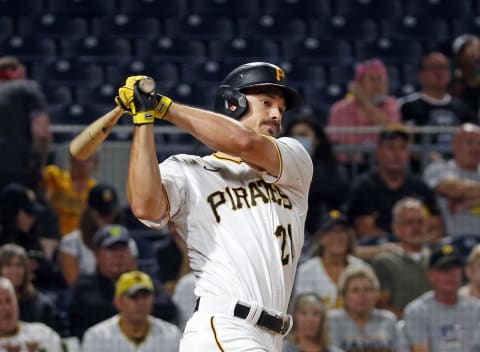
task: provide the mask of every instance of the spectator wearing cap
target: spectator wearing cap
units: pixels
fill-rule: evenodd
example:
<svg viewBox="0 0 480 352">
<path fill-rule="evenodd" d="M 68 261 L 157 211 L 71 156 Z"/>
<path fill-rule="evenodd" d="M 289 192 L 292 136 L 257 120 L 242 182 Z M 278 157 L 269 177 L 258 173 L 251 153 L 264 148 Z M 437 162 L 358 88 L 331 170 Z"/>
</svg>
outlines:
<svg viewBox="0 0 480 352">
<path fill-rule="evenodd" d="M 454 73 L 454 77 L 450 89 L 451 94 L 462 99 L 474 112 L 478 119 L 480 116 L 480 102 L 479 98 L 480 94 L 480 75 L 478 71 L 478 68 L 480 64 L 480 39 L 478 36 L 471 34 L 462 34 L 453 40 L 452 48 L 455 66 Z"/>
<path fill-rule="evenodd" d="M 354 266 L 369 265 L 353 255 L 355 248 L 355 241 L 353 231 L 346 218 L 338 210 L 331 210 L 324 220 L 322 225 L 314 236 L 314 245 L 313 257 L 301 264 L 298 268 L 294 290 L 295 295 L 312 292 L 317 294 L 324 300 L 325 304 L 328 308 L 341 307 L 343 303 L 337 295 L 337 284 L 340 276 L 348 266 Z"/>
<path fill-rule="evenodd" d="M 480 239 L 480 158 L 480 126 L 473 124 L 463 124 L 458 130 L 453 141 L 453 158 L 447 161 L 439 160 L 428 165 L 424 172 L 424 178 L 426 182 L 435 192 L 439 197 L 439 203 L 446 225 L 447 235 L 456 238 L 463 236 L 474 236 Z"/>
<path fill-rule="evenodd" d="M 89 192 L 97 182 L 92 176 L 97 167 L 100 159 L 97 152 L 85 160 L 79 160 L 70 155 L 69 165 L 69 169 L 65 170 L 56 165 L 49 165 L 44 168 L 43 173 L 42 188 L 46 198 L 57 212 L 59 218 L 60 230 L 62 237 L 71 232 L 79 227 L 80 218 L 87 204 Z"/>
<path fill-rule="evenodd" d="M 116 283 L 114 303 L 119 313 L 112 317 L 95 325 L 87 330 L 83 339 L 82 352 L 112 351 L 119 352 L 132 352 L 136 351 L 149 352 L 163 351 L 168 352 L 178 352 L 181 334 L 179 329 L 174 325 L 163 320 L 151 316 L 154 300 L 154 286 L 150 277 L 145 273 L 138 271 L 131 271 L 122 274 Z"/>
<path fill-rule="evenodd" d="M 462 276 L 463 262 L 462 258 L 455 248 L 449 244 L 444 244 L 433 250 L 429 262 L 428 277 L 432 286 L 432 290 L 425 293 L 407 305 L 404 316 L 405 324 L 405 335 L 410 344 L 411 352 L 438 351 L 471 351 L 474 334 L 480 325 L 480 301 L 475 298 L 459 295 L 458 290 L 462 283 Z"/>
<path fill-rule="evenodd" d="M 474 297 L 480 300 L 480 244 L 478 244 L 473 247 L 468 256 L 466 262 L 465 272 L 467 280 L 467 283 L 459 289 L 459 294 L 462 295 Z"/>
<path fill-rule="evenodd" d="M 405 197 L 415 197 L 424 203 L 428 211 L 429 217 L 429 233 L 432 239 L 437 239 L 443 236 L 443 224 L 437 204 L 434 192 L 420 178 L 408 172 L 408 167 L 410 159 L 409 146 L 409 134 L 403 125 L 391 125 L 383 128 L 380 132 L 376 150 L 377 167 L 359 176 L 347 204 L 348 216 L 353 222 L 356 233 L 362 244 L 372 242 L 386 240 L 394 240 L 391 227 L 392 221 L 392 210 L 395 203 Z"/>
<path fill-rule="evenodd" d="M 382 126 L 400 121 L 400 112 L 396 98 L 388 95 L 389 87 L 388 77 L 386 68 L 382 61 L 378 59 L 373 59 L 358 63 L 356 67 L 354 80 L 349 85 L 349 93 L 347 97 L 333 104 L 330 111 L 328 125 L 330 127 L 361 127 Z M 348 134 L 332 133 L 330 137 L 332 141 L 344 144 L 375 144 L 378 136 L 376 133 L 358 134 Z"/>
<path fill-rule="evenodd" d="M 68 310 L 73 335 L 81 337 L 87 328 L 116 314 L 116 309 L 113 302 L 116 281 L 124 273 L 136 269 L 136 261 L 129 246 L 131 238 L 127 229 L 120 225 L 114 224 L 102 227 L 95 233 L 93 241 L 93 248 L 96 261 L 96 271 L 92 274 L 81 275 L 70 288 L 71 298 Z M 156 290 L 157 294 L 155 298 L 154 315 L 169 320 L 175 319 L 176 309 L 169 297 L 164 294 L 163 290 Z"/>
<path fill-rule="evenodd" d="M 117 193 L 114 187 L 108 184 L 101 183 L 93 187 L 90 191 L 88 196 L 87 205 L 80 218 L 80 225 L 78 229 L 68 234 L 61 239 L 59 247 L 59 260 L 63 275 L 68 286 L 71 286 L 81 274 L 93 274 L 96 269 L 96 262 L 94 252 L 93 239 L 95 232 L 102 227 L 107 225 L 123 223 L 122 217 L 118 201 Z M 131 239 L 129 245 L 133 256 L 137 257 L 138 251 L 135 241 Z"/>
<path fill-rule="evenodd" d="M 371 264 L 380 282 L 380 292 L 377 307 L 391 311 L 401 318 L 403 314 L 403 310 L 407 304 L 431 288 L 427 276 L 427 269 L 430 252 L 427 246 L 427 222 L 428 218 L 426 209 L 422 202 L 415 198 L 406 197 L 398 201 L 393 208 L 393 220 L 392 227 L 394 235 L 399 239 L 399 250 L 381 253 L 374 257 Z"/>
</svg>

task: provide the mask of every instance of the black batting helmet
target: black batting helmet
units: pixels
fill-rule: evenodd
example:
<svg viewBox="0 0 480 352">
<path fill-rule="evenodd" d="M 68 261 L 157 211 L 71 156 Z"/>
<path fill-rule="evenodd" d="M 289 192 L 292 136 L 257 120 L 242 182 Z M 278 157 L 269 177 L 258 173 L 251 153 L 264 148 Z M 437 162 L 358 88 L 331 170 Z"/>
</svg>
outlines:
<svg viewBox="0 0 480 352">
<path fill-rule="evenodd" d="M 215 103 L 215 111 L 233 118 L 238 118 L 247 110 L 247 100 L 243 93 L 244 89 L 252 87 L 271 86 L 275 86 L 282 89 L 284 96 L 287 110 L 299 106 L 302 101 L 300 94 L 295 90 L 287 86 L 288 82 L 285 72 L 279 66 L 264 62 L 254 62 L 241 65 L 228 74 L 220 86 L 216 94 Z"/>
</svg>

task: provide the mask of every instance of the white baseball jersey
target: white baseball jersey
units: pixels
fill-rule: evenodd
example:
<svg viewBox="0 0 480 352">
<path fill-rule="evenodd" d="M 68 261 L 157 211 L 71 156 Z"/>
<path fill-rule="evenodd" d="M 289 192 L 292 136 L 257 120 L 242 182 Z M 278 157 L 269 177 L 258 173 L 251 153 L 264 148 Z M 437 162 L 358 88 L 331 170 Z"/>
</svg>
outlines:
<svg viewBox="0 0 480 352">
<path fill-rule="evenodd" d="M 285 137 L 271 140 L 276 143 L 281 160 L 281 172 L 277 178 L 254 169 L 245 162 L 216 153 L 203 157 L 184 155 L 173 156 L 160 164 L 162 179 L 168 198 L 170 218 L 175 222 L 178 233 L 187 243 L 191 267 L 195 274 L 195 296 L 225 296 L 234 297 L 244 302 L 256 302 L 268 308 L 285 312 L 290 298 L 297 264 L 304 239 L 304 226 L 308 203 L 308 194 L 313 171 L 311 158 L 302 145 L 294 139 Z M 169 219 L 160 219 L 158 223 L 144 222 L 151 226 L 161 226 Z"/>
<path fill-rule="evenodd" d="M 137 344 L 123 333 L 119 325 L 119 315 L 116 315 L 95 325 L 87 330 L 83 338 L 82 349 L 83 352 L 155 352 L 159 351 L 166 352 L 177 352 L 179 348 L 179 344 L 181 333 L 179 329 L 174 325 L 160 319 L 151 316 L 149 317 L 150 327 L 148 334 L 145 340 Z"/>
<path fill-rule="evenodd" d="M 61 338 L 54 330 L 42 323 L 35 323 L 19 322 L 18 326 L 18 330 L 16 334 L 9 336 L 0 337 L 0 352 L 7 352 L 6 346 L 16 346 L 20 348 L 18 352 L 29 352 L 28 345 L 38 347 L 35 351 L 44 352 L 62 352 Z"/>
</svg>

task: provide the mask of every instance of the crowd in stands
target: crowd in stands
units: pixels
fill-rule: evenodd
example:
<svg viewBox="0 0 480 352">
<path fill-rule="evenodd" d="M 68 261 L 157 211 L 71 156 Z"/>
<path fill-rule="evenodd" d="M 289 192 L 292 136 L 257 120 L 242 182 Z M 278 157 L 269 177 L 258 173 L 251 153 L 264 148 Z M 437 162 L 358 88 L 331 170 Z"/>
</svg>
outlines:
<svg viewBox="0 0 480 352">
<path fill-rule="evenodd" d="M 416 90 L 403 95 L 399 89 L 391 90 L 397 79 L 388 61 L 374 56 L 357 61 L 343 83 L 345 90 L 333 101 L 316 103 L 306 91 L 316 84 L 311 81 L 303 91 L 309 104 L 287 116 L 282 134 L 298 139 L 309 152 L 314 164 L 305 237 L 290 307 L 295 325 L 284 343 L 284 351 L 291 352 L 480 351 L 480 71 L 480 38 L 473 34 L 463 34 L 448 40 L 451 50 L 431 47 L 410 60 L 418 62 L 414 73 Z M 120 204 L 117 188 L 106 180 L 96 180 L 93 174 L 102 161 L 97 153 L 83 162 L 71 157 L 67 168 L 61 168 L 51 150 L 56 137 L 51 132 L 49 102 L 42 88 L 52 89 L 52 85 L 28 79 L 27 66 L 13 56 L 0 57 L 0 114 L 4 117 L 0 141 L 0 350 L 60 352 L 71 336 L 84 351 L 132 351 L 142 345 L 142 351 L 176 351 L 184 326 L 195 308 L 194 273 L 189 271 L 185 249 L 172 224 L 146 245 L 145 238 L 135 237 L 150 230 L 132 219 L 127 204 Z M 159 256 L 168 252 L 177 258 L 173 261 L 153 257 L 156 266 L 142 266 L 146 250 L 154 253 L 156 240 L 169 241 Z M 157 74 L 166 75 L 169 69 L 159 64 Z M 224 73 L 207 78 L 218 84 Z M 417 132 L 421 127 L 433 128 L 433 132 Z M 126 66 L 122 79 L 132 67 Z"/>
</svg>

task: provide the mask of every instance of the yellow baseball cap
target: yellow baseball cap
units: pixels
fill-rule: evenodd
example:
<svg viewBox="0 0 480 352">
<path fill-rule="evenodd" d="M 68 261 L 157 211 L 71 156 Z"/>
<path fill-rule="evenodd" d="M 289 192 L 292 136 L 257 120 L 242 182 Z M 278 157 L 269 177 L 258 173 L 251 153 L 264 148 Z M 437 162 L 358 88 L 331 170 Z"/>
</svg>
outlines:
<svg viewBox="0 0 480 352">
<path fill-rule="evenodd" d="M 141 290 L 145 290 L 150 292 L 154 292 L 154 287 L 150 276 L 143 272 L 139 271 L 131 271 L 125 273 L 120 276 L 116 283 L 115 291 L 115 295 L 118 296 L 125 294 L 129 296 L 133 295 Z"/>
</svg>

